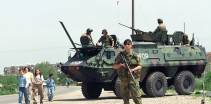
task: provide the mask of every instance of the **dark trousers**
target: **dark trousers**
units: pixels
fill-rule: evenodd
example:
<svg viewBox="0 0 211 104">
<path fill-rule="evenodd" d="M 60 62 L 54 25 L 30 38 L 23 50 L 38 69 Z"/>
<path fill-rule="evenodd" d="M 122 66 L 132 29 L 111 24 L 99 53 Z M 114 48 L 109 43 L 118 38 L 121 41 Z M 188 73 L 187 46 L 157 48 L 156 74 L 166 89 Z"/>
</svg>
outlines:
<svg viewBox="0 0 211 104">
<path fill-rule="evenodd" d="M 21 104 L 22 104 L 22 101 L 24 95 L 25 100 L 25 104 L 30 104 L 29 97 L 27 92 L 27 88 L 23 87 L 19 87 L 19 96 L 18 103 Z"/>
</svg>

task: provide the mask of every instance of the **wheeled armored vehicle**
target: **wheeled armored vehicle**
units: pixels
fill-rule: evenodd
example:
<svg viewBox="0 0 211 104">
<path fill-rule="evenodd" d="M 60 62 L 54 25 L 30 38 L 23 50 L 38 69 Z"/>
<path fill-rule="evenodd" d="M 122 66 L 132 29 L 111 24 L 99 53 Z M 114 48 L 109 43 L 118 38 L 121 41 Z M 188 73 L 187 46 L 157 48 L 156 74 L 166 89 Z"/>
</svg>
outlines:
<svg viewBox="0 0 211 104">
<path fill-rule="evenodd" d="M 162 32 L 157 34 L 153 34 L 146 32 L 141 31 L 134 29 L 137 33 L 132 35 L 131 36 L 133 43 L 133 49 L 141 58 L 141 64 L 143 68 L 141 69 L 140 86 L 143 91 L 147 96 L 156 97 L 160 97 L 165 95 L 166 91 L 169 86 L 173 86 L 178 94 L 182 95 L 186 95 L 190 94 L 194 91 L 195 83 L 195 78 L 201 76 L 204 71 L 207 61 L 206 55 L 205 48 L 199 45 L 194 45 L 194 38 L 190 43 L 186 36 L 183 32 L 178 31 L 171 35 L 167 34 L 167 32 Z M 112 65 L 114 64 L 116 55 L 122 50 L 122 46 L 117 44 L 118 39 L 115 35 L 111 36 L 114 38 L 116 46 L 115 48 L 109 47 L 86 47 L 76 48 L 72 42 L 75 50 L 76 50 L 75 54 L 71 57 L 69 57 L 67 62 L 63 64 L 61 68 L 62 72 L 66 74 L 70 78 L 78 82 L 82 82 L 81 89 L 83 94 L 85 98 L 90 99 L 95 99 L 99 97 L 103 89 L 106 91 L 113 91 L 117 97 L 121 97 L 120 90 L 120 82 L 116 71 L 112 69 Z M 69 35 L 67 31 L 63 25 L 63 27 L 68 35 Z"/>
</svg>

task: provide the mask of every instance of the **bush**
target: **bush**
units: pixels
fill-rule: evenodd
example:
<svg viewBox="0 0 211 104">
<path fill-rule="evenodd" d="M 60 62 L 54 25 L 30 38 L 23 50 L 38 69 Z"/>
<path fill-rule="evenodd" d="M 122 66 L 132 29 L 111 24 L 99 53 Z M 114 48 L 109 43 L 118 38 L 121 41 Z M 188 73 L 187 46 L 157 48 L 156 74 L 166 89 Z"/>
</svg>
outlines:
<svg viewBox="0 0 211 104">
<path fill-rule="evenodd" d="M 65 85 L 71 85 L 76 83 L 71 79 L 67 77 L 64 73 L 60 73 L 59 75 L 58 73 L 58 80 L 59 84 L 64 86 Z"/>
<path fill-rule="evenodd" d="M 0 83 L 2 86 L 0 88 L 0 95 L 12 94 L 17 93 L 18 85 L 18 83 L 17 76 L 11 75 L 7 75 L 9 76 L 0 76 Z"/>
<path fill-rule="evenodd" d="M 205 90 L 207 90 L 211 91 L 211 72 L 208 72 L 205 76 L 204 82 L 205 84 Z M 203 78 L 204 77 L 197 79 L 196 80 L 196 90 L 202 90 Z"/>
<path fill-rule="evenodd" d="M 211 72 L 208 72 L 205 77 L 205 89 L 211 91 Z"/>
</svg>

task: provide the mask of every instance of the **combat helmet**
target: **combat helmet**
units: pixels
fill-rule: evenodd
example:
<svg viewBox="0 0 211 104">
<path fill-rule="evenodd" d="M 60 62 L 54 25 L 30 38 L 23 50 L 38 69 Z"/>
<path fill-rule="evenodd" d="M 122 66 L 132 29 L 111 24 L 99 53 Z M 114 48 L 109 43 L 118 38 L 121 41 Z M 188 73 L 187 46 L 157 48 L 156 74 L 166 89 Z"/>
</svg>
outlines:
<svg viewBox="0 0 211 104">
<path fill-rule="evenodd" d="M 93 30 L 94 29 L 88 28 L 87 28 L 86 32 L 89 33 L 91 33 Z"/>
</svg>

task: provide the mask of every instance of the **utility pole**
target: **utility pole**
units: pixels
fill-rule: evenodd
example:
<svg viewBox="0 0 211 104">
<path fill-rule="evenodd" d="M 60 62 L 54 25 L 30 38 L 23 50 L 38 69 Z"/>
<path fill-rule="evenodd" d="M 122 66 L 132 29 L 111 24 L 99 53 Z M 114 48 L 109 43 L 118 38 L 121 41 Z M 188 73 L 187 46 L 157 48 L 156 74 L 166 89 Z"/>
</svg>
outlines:
<svg viewBox="0 0 211 104">
<path fill-rule="evenodd" d="M 133 31 L 134 27 L 134 0 L 132 0 L 132 29 L 133 27 L 132 31 L 132 35 L 134 35 L 134 29 Z"/>
</svg>

